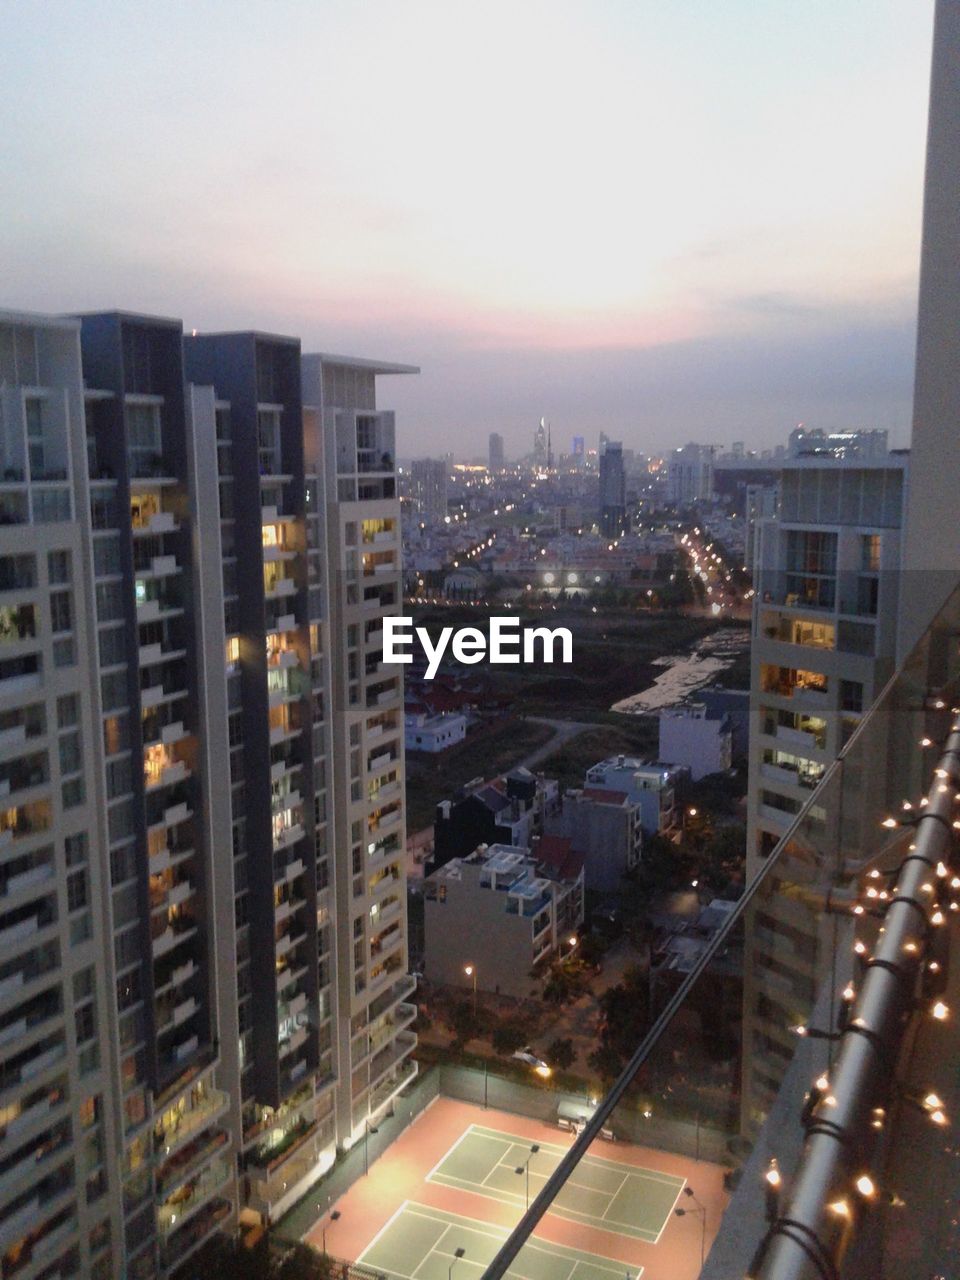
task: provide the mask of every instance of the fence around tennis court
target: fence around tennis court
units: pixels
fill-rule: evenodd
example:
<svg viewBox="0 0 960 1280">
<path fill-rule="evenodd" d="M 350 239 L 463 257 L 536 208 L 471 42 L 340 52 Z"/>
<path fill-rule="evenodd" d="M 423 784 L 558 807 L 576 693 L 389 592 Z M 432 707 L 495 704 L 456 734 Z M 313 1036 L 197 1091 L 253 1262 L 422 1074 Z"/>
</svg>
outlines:
<svg viewBox="0 0 960 1280">
<path fill-rule="evenodd" d="M 561 1102 L 592 1109 L 590 1097 L 521 1083 L 482 1069 L 439 1063 L 418 1076 L 409 1089 L 394 1100 L 392 1113 L 377 1121 L 377 1127 L 346 1152 L 341 1152 L 334 1167 L 274 1226 L 274 1237 L 281 1242 L 297 1243 L 365 1171 L 438 1096 L 450 1098 L 555 1124 Z M 729 1135 L 698 1121 L 653 1114 L 648 1117 L 621 1107 L 616 1116 L 615 1133 L 620 1140 L 686 1157 L 724 1164 L 732 1163 L 727 1145 Z M 360 1272 L 349 1280 L 370 1280 L 370 1276 Z"/>
</svg>

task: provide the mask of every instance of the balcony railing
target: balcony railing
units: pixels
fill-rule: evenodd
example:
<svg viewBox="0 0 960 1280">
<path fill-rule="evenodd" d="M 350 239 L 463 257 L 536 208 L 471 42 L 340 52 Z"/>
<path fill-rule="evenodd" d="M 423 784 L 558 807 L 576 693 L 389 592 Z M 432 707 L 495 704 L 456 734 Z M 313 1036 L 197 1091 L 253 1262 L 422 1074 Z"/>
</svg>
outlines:
<svg viewBox="0 0 960 1280">
<path fill-rule="evenodd" d="M 859 1280 L 954 1274 L 956 1261 L 954 1126 L 960 1116 L 960 1037 L 946 984 L 952 945 L 960 946 L 960 806 L 960 587 L 878 698 L 769 856 L 750 851 L 747 888 L 719 932 L 695 954 L 686 976 L 654 986 L 648 1033 L 484 1274 L 484 1280 L 503 1278 L 545 1212 L 565 1213 L 557 1197 L 606 1127 L 621 1139 L 714 1164 L 689 1165 L 685 1214 L 664 1214 L 661 1245 L 677 1251 L 685 1275 L 717 1280 L 746 1275 L 761 1280 Z M 742 972 L 734 961 L 740 948 L 747 961 Z M 706 1259 L 698 1268 L 702 1226 Z M 705 1204 L 702 1224 L 689 1219 Z"/>
</svg>

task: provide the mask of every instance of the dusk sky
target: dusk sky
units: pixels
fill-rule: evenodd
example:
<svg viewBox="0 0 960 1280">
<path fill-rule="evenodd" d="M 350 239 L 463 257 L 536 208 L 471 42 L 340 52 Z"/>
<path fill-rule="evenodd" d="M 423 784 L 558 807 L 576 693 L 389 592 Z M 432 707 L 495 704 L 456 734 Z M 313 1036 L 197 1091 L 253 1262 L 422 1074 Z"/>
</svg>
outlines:
<svg viewBox="0 0 960 1280">
<path fill-rule="evenodd" d="M 655 452 L 689 440 L 760 447 L 783 441 L 792 426 L 881 426 L 908 443 L 932 4 L 927 0 L 608 0 L 514 3 L 167 0 L 162 4 L 50 0 L 0 6 L 0 188 L 0 306 L 59 311 L 120 307 L 182 317 L 189 329 L 257 327 L 302 336 L 305 347 L 418 363 L 421 376 L 383 381 L 381 404 L 398 409 L 400 455 L 485 454 L 488 431 L 502 431 L 510 454 L 526 451 L 541 413 L 552 422 L 555 450 L 568 448 L 572 433 L 621 436 L 628 447 Z"/>
</svg>

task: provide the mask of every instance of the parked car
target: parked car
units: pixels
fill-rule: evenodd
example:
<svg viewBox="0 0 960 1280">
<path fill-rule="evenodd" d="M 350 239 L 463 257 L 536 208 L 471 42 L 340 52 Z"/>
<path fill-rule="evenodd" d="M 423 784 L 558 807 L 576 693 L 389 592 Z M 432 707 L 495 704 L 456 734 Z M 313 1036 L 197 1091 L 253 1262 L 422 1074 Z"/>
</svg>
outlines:
<svg viewBox="0 0 960 1280">
<path fill-rule="evenodd" d="M 552 1074 L 552 1069 L 541 1059 L 534 1054 L 529 1046 L 525 1046 L 524 1048 L 512 1054 L 512 1058 L 531 1066 L 539 1074 L 545 1076 Z"/>
</svg>

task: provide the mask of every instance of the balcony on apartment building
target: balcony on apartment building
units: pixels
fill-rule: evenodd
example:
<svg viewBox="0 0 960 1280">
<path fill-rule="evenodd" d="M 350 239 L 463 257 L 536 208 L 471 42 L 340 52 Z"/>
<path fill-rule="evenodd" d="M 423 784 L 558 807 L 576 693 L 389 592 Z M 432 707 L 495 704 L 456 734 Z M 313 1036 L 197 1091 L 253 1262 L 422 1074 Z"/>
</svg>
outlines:
<svg viewBox="0 0 960 1280">
<path fill-rule="evenodd" d="M 5 1156 L 26 1142 L 43 1125 L 49 1126 L 59 1120 L 68 1101 L 66 1090 L 59 1083 L 45 1085 L 29 1090 L 2 1109 L 3 1120 L 0 1124 L 0 1156 Z"/>
<path fill-rule="evenodd" d="M 173 511 L 165 510 L 163 506 L 163 494 L 134 483 L 131 487 L 130 510 L 130 520 L 133 537 L 136 541 L 145 538 L 159 538 L 167 534 L 176 533 L 179 529 L 179 524 Z"/>
<path fill-rule="evenodd" d="M 900 1280 L 954 1274 L 958 1252 L 956 1217 L 956 1128 L 960 1120 L 960 869 L 960 594 L 958 587 L 794 816 L 718 932 L 698 945 L 683 977 L 653 994 L 650 1031 L 533 1206 L 484 1272 L 484 1280 L 500 1280 L 557 1192 L 578 1180 L 577 1165 L 607 1127 L 620 1138 L 683 1157 L 692 1199 L 682 1221 L 666 1220 L 663 1235 L 684 1275 L 720 1280 L 746 1275 L 757 1280 Z M 745 971 L 730 957 L 749 956 Z"/>
<path fill-rule="evenodd" d="M 4 1234 L 0 1242 L 3 1255 L 3 1279 L 29 1273 L 36 1274 L 43 1263 L 50 1263 L 56 1250 L 67 1242 L 78 1230 L 75 1204 L 71 1203 L 68 1193 L 62 1193 L 56 1208 L 45 1206 L 42 1220 L 38 1222 L 36 1210 L 32 1215 L 25 1214 L 21 1225 L 19 1238 L 10 1243 Z"/>
<path fill-rule="evenodd" d="M 335 1122 L 331 1113 L 310 1119 L 301 1118 L 299 1126 L 289 1129 L 276 1144 L 259 1148 L 247 1156 L 246 1163 L 249 1188 L 248 1206 L 261 1214 L 272 1215 L 276 1204 L 301 1182 L 314 1173 L 318 1162 L 325 1151 L 331 1152 L 335 1138 Z M 314 1109 L 319 1104 L 312 1102 Z"/>
<path fill-rule="evenodd" d="M 71 1141 L 71 1130 L 68 1118 L 63 1117 L 56 1123 L 36 1132 L 21 1145 L 10 1162 L 4 1162 L 5 1166 L 0 1176 L 0 1199 L 7 1202 L 16 1194 L 25 1190 L 30 1184 L 46 1177 L 60 1155 L 69 1148 Z"/>
<path fill-rule="evenodd" d="M 217 1193 L 222 1191 L 233 1175 L 232 1164 L 224 1155 L 203 1166 L 201 1171 L 181 1184 L 160 1204 L 157 1214 L 158 1224 L 162 1240 L 166 1243 L 178 1231 L 182 1230 L 194 1215 L 198 1213 Z"/>
<path fill-rule="evenodd" d="M 231 1203 L 224 1199 L 216 1198 L 206 1203 L 201 1212 L 189 1216 L 183 1226 L 170 1232 L 162 1243 L 162 1256 L 165 1266 L 169 1268 L 182 1265 L 215 1233 L 224 1229 L 232 1213 Z"/>
<path fill-rule="evenodd" d="M 384 1079 L 370 1090 L 367 1102 L 370 1116 L 383 1110 L 400 1092 L 411 1084 L 418 1074 L 419 1065 L 415 1059 L 404 1056 L 397 1067 Z"/>
</svg>

